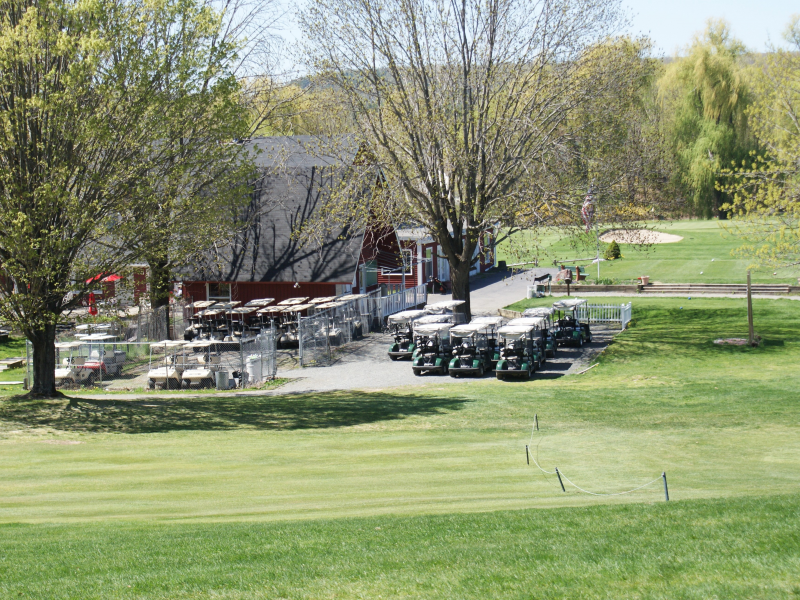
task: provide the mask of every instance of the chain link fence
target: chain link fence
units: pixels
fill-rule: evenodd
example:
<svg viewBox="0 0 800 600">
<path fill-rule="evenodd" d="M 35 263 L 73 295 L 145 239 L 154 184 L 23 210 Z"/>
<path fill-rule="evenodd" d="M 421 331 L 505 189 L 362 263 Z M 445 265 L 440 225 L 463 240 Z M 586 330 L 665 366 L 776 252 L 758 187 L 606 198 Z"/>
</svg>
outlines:
<svg viewBox="0 0 800 600">
<path fill-rule="evenodd" d="M 55 379 L 57 387 L 64 390 L 94 388 L 131 391 L 193 389 L 233 389 L 255 388 L 275 377 L 277 370 L 277 345 L 275 328 L 264 330 L 256 336 L 245 340 L 228 342 L 209 340 L 187 342 L 182 340 L 151 342 L 131 342 L 109 333 L 97 333 L 79 336 L 83 339 L 62 339 L 56 343 Z M 27 365 L 28 381 L 33 382 L 32 349 L 27 347 Z"/>
<path fill-rule="evenodd" d="M 320 306 L 321 310 L 310 316 L 300 318 L 298 324 L 299 358 L 301 366 L 324 366 L 330 364 L 335 350 L 360 338 L 369 333 L 381 331 L 383 317 L 380 290 L 369 294 L 345 296 L 330 304 Z"/>
</svg>

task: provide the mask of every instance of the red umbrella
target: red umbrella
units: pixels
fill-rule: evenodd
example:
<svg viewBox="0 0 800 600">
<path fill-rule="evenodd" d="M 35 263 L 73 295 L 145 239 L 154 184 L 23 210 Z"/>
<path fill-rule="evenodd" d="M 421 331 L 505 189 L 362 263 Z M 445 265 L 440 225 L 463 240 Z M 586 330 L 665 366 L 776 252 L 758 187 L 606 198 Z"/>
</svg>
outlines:
<svg viewBox="0 0 800 600">
<path fill-rule="evenodd" d="M 123 278 L 115 273 L 104 278 L 103 279 L 104 282 L 114 282 L 119 281 Z"/>
</svg>

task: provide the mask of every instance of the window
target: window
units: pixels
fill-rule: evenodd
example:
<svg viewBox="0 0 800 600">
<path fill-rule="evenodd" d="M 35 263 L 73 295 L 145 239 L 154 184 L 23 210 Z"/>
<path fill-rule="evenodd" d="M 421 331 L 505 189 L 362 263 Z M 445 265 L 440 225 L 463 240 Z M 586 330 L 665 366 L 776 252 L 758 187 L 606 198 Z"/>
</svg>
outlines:
<svg viewBox="0 0 800 600">
<path fill-rule="evenodd" d="M 378 268 L 377 261 L 373 260 L 366 262 L 364 266 L 364 285 L 367 287 L 377 285 L 378 281 Z"/>
<path fill-rule="evenodd" d="M 408 276 L 413 275 L 413 252 L 409 249 L 401 249 L 402 255 L 396 258 L 397 263 L 397 267 L 393 268 L 385 267 L 381 267 L 380 271 L 382 276 L 386 276 L 390 277 L 395 276 L 401 277 L 403 274 L 403 260 L 405 264 L 405 274 Z"/>
<path fill-rule="evenodd" d="M 231 302 L 231 287 L 229 283 L 207 283 L 207 299 L 210 301 L 222 301 Z"/>
</svg>

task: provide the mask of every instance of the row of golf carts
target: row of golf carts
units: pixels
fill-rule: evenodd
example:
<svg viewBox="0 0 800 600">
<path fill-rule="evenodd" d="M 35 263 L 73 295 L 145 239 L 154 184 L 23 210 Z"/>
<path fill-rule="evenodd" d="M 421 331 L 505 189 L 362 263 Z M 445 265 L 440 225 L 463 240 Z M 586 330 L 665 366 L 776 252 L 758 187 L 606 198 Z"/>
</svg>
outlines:
<svg viewBox="0 0 800 600">
<path fill-rule="evenodd" d="M 577 298 L 570 298 L 556 302 L 552 307 L 527 308 L 522 317 L 508 321 L 500 316 L 475 317 L 470 323 L 458 322 L 464 316 L 452 311 L 464 301 L 452 301 L 427 306 L 423 309 L 406 311 L 390 316 L 388 322 L 394 341 L 389 350 L 391 360 L 411 359 L 414 374 L 437 373 L 454 377 L 465 375 L 481 377 L 487 372 L 494 371 L 498 380 L 508 377 L 529 378 L 534 372 L 542 368 L 548 357 L 555 358 L 559 346 L 568 345 L 580 346 L 592 340 L 589 324 L 579 321 L 578 308 L 587 301 Z"/>
<path fill-rule="evenodd" d="M 237 301 L 224 302 L 202 301 L 195 302 L 190 305 L 189 325 L 184 332 L 185 341 L 200 340 L 234 342 L 255 337 L 264 329 L 276 328 L 278 348 L 297 348 L 299 342 L 298 329 L 300 317 L 312 316 L 316 312 L 342 307 L 355 300 L 366 298 L 366 295 L 349 294 L 345 296 L 312 298 L 304 297 L 290 298 L 273 305 L 274 298 L 267 298 L 252 300 L 243 305 Z M 352 325 L 354 338 L 362 336 L 363 326 L 356 316 Z"/>
</svg>

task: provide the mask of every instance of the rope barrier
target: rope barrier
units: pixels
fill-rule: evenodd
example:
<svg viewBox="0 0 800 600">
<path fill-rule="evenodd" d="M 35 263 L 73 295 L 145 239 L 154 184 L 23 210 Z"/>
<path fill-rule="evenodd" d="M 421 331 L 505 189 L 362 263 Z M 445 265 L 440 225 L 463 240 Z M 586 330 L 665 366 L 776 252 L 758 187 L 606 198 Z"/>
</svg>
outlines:
<svg viewBox="0 0 800 600">
<path fill-rule="evenodd" d="M 595 496 L 602 496 L 606 497 L 611 496 L 616 496 L 629 494 L 649 486 L 664 478 L 663 473 L 662 475 L 647 483 L 633 489 L 621 492 L 613 493 L 596 493 L 584 489 L 574 483 L 565 475 L 563 471 L 556 470 L 551 472 L 544 469 L 539 465 L 533 452 L 531 452 L 530 456 L 537 468 L 544 473 L 550 475 L 560 474 L 560 477 L 572 486 L 581 492 Z M 532 447 L 533 436 L 536 424 L 534 423 L 531 434 L 531 439 L 529 445 Z M 538 443 L 536 449 L 538 455 Z"/>
</svg>

